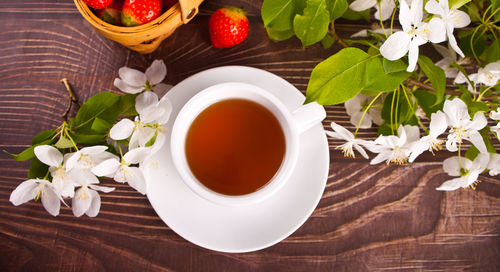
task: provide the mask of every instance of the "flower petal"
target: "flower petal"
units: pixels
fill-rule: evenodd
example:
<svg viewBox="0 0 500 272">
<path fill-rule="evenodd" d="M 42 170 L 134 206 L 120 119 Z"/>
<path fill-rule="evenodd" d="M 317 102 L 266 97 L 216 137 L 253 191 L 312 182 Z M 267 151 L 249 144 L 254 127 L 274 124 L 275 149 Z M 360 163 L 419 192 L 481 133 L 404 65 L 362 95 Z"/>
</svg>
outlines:
<svg viewBox="0 0 500 272">
<path fill-rule="evenodd" d="M 411 40 L 411 36 L 406 33 L 402 32 L 395 32 L 386 40 L 380 48 L 380 52 L 382 56 L 389 60 L 396 60 L 401 58 L 408 52 L 410 45 Z"/>
<path fill-rule="evenodd" d="M 388 19 L 392 16 L 393 11 L 395 7 L 395 3 L 394 0 L 381 0 L 380 5 L 380 10 L 378 5 L 374 6 L 376 7 L 376 11 L 374 15 L 375 19 L 380 19 L 383 21 L 387 20 Z"/>
<path fill-rule="evenodd" d="M 364 95 L 360 94 L 359 94 L 354 97 L 343 103 L 346 110 L 346 113 L 351 116 L 352 115 L 357 112 L 362 111 L 362 105 L 365 102 L 366 98 Z"/>
<path fill-rule="evenodd" d="M 96 191 L 92 190 L 88 190 L 88 192 L 91 197 L 91 202 L 89 207 L 85 214 L 90 217 L 94 217 L 98 215 L 101 205 L 101 199 L 99 195 Z"/>
<path fill-rule="evenodd" d="M 446 25 L 446 31 L 448 38 L 450 47 L 454 49 L 462 58 L 464 57 L 464 53 L 462 51 L 459 47 L 453 34 L 453 26 L 448 23 Z"/>
<path fill-rule="evenodd" d="M 63 161 L 63 156 L 59 150 L 52 146 L 48 145 L 39 145 L 34 148 L 34 152 L 37 158 L 43 163 L 50 166 L 54 166 L 56 167 L 61 165 Z"/>
<path fill-rule="evenodd" d="M 369 157 L 365 150 L 359 145 L 357 144 L 353 144 L 353 146 L 365 159 L 369 159 Z"/>
<path fill-rule="evenodd" d="M 462 187 L 467 183 L 466 180 L 467 179 L 463 177 L 459 177 L 447 181 L 440 185 L 436 190 L 447 191 L 452 191 Z"/>
<path fill-rule="evenodd" d="M 111 187 L 101 186 L 92 184 L 88 186 L 90 187 L 88 188 L 106 193 L 107 193 L 111 192 L 115 190 L 115 187 Z"/>
<path fill-rule="evenodd" d="M 363 112 L 359 111 L 361 112 L 356 112 L 355 114 L 351 115 L 350 119 L 350 123 L 355 126 L 357 127 L 359 123 L 359 128 L 366 129 L 364 128 L 369 128 L 372 126 L 372 122 L 371 117 L 367 114 L 364 116 L 362 120 L 361 119 L 363 115 Z M 361 122 L 361 123 L 358 122 L 362 121 Z"/>
<path fill-rule="evenodd" d="M 428 13 L 433 14 L 439 15 L 442 17 L 444 17 L 445 16 L 444 11 L 437 1 L 433 0 L 430 0 L 426 3 L 425 8 L 425 9 Z"/>
<path fill-rule="evenodd" d="M 81 149 L 80 150 L 82 154 L 87 154 L 92 155 L 101 153 L 108 149 L 108 147 L 106 146 L 101 145 L 97 145 L 95 146 L 85 147 Z"/>
<path fill-rule="evenodd" d="M 120 162 L 116 159 L 109 159 L 102 162 L 96 166 L 91 169 L 91 172 L 97 176 L 103 176 L 112 178 L 118 169 L 120 165 Z"/>
<path fill-rule="evenodd" d="M 459 98 L 455 98 L 452 100 L 446 100 L 443 107 L 443 110 L 446 115 L 447 119 L 447 122 L 449 126 L 457 127 L 461 126 L 465 119 L 466 120 L 470 120 L 470 118 L 466 104 Z"/>
<path fill-rule="evenodd" d="M 443 161 L 443 169 L 448 175 L 453 176 L 459 176 L 461 175 L 460 170 L 460 161 L 458 156 L 454 156 L 446 159 Z M 467 159 L 465 158 L 460 158 L 463 159 Z"/>
<path fill-rule="evenodd" d="M 408 58 L 409 64 L 407 68 L 408 73 L 409 72 L 413 72 L 415 69 L 418 58 L 419 52 L 419 48 L 418 50 L 419 43 L 415 40 L 418 38 L 414 38 L 410 43 L 409 45 L 409 49 Z"/>
<path fill-rule="evenodd" d="M 471 122 L 465 127 L 469 129 L 480 130 L 486 126 L 487 124 L 487 120 L 483 112 L 476 112 L 473 118 L 472 122 Z"/>
<path fill-rule="evenodd" d="M 431 115 L 431 119 L 429 127 L 430 129 L 429 136 L 430 134 L 433 138 L 437 138 L 440 135 L 446 131 L 447 127 L 446 119 L 446 115 L 441 111 L 437 111 L 439 112 L 433 113 Z"/>
<path fill-rule="evenodd" d="M 127 183 L 133 188 L 139 192 L 144 195 L 146 194 L 146 183 L 142 172 L 139 168 L 135 167 L 128 167 L 129 172 L 127 176 Z"/>
<path fill-rule="evenodd" d="M 78 152 L 75 152 L 71 155 L 68 156 L 66 160 L 66 157 L 65 160 L 64 167 L 65 167 L 67 171 L 69 171 L 76 167 L 78 163 L 78 161 L 82 154 L 81 151 L 76 151 Z"/>
<path fill-rule="evenodd" d="M 385 151 L 380 152 L 377 156 L 370 161 L 371 166 L 372 165 L 377 164 L 381 162 L 389 160 L 392 155 L 392 151 L 387 150 L 383 150 Z"/>
<path fill-rule="evenodd" d="M 18 206 L 27 202 L 33 199 L 34 197 L 33 192 L 38 185 L 36 179 L 29 179 L 19 184 L 12 192 L 10 196 L 9 200 L 13 205 Z"/>
<path fill-rule="evenodd" d="M 168 121 L 172 112 L 173 108 L 173 107 L 170 100 L 168 99 L 161 99 L 157 106 L 159 110 L 160 108 L 161 114 L 156 120 L 158 124 L 166 124 Z"/>
<path fill-rule="evenodd" d="M 348 130 L 342 126 L 341 126 L 334 122 L 331 122 L 330 126 L 340 137 L 339 139 L 349 140 L 354 139 L 354 137 L 352 133 Z M 331 137 L 336 137 L 334 136 L 333 136 Z"/>
<path fill-rule="evenodd" d="M 142 86 L 138 87 L 134 87 L 127 84 L 122 80 L 118 78 L 116 78 L 113 83 L 115 87 L 116 87 L 125 93 L 134 94 L 142 92 L 144 89 L 144 87 Z"/>
<path fill-rule="evenodd" d="M 76 183 L 83 186 L 91 184 L 95 184 L 99 183 L 99 181 L 97 177 L 89 170 L 85 169 L 74 169 L 69 172 L 72 180 Z"/>
<path fill-rule="evenodd" d="M 350 9 L 354 11 L 363 11 L 372 7 L 376 5 L 376 0 L 354 0 L 349 6 Z"/>
<path fill-rule="evenodd" d="M 482 137 L 480 133 L 476 131 L 471 131 L 468 136 L 467 139 L 468 140 L 481 152 L 483 153 L 487 153 L 488 152 L 486 146 Z"/>
<path fill-rule="evenodd" d="M 147 79 L 151 85 L 155 85 L 163 81 L 163 80 L 167 74 L 167 69 L 165 63 L 161 60 L 155 60 L 147 69 L 145 73 Z"/>
<path fill-rule="evenodd" d="M 131 164 L 136 164 L 142 162 L 149 154 L 150 156 L 151 148 L 147 147 L 140 147 L 131 150 L 126 153 L 123 157 L 124 161 Z"/>
<path fill-rule="evenodd" d="M 161 132 L 158 132 L 154 143 L 152 147 L 151 148 L 150 154 L 154 154 L 159 151 L 165 142 L 166 138 L 166 137 L 165 133 Z"/>
<path fill-rule="evenodd" d="M 402 26 L 404 32 L 407 32 L 411 30 L 412 26 L 412 19 L 410 13 L 410 9 L 406 1 L 399 1 L 400 5 L 399 16 L 399 21 Z"/>
<path fill-rule="evenodd" d="M 92 196 L 89 191 L 90 191 L 86 186 L 82 187 L 76 191 L 75 196 L 72 201 L 72 208 L 73 214 L 77 217 L 79 217 L 83 215 L 89 208 L 91 204 L 92 200 Z"/>
<path fill-rule="evenodd" d="M 147 78 L 145 74 L 135 69 L 132 69 L 128 67 L 121 67 L 118 72 L 120 78 L 128 85 L 134 87 L 140 87 L 144 86 L 147 80 Z"/>
<path fill-rule="evenodd" d="M 448 15 L 447 22 L 452 24 L 454 28 L 461 28 L 465 27 L 470 24 L 471 20 L 468 14 L 460 10 L 450 10 L 449 14 Z"/>
<path fill-rule="evenodd" d="M 157 103 L 158 103 L 158 97 L 154 92 L 150 91 L 145 91 L 137 96 L 135 102 L 135 107 L 136 111 L 140 114 L 145 108 L 153 106 Z"/>
<path fill-rule="evenodd" d="M 131 136 L 135 126 L 134 122 L 129 119 L 125 118 L 116 123 L 110 130 L 109 135 L 111 139 L 116 140 L 121 140 L 126 139 Z"/>
<path fill-rule="evenodd" d="M 434 17 L 429 22 L 427 27 L 428 27 L 429 32 L 428 36 L 428 40 L 432 42 L 433 43 L 438 43 L 442 42 L 446 40 L 446 28 L 445 23 L 442 19 Z"/>
<path fill-rule="evenodd" d="M 416 25 L 422 21 L 423 15 L 423 0 L 412 0 L 410 10 L 410 17 L 414 25 L 415 24 Z M 401 3 L 406 2 L 404 1 L 400 1 L 400 4 L 402 7 Z"/>
<path fill-rule="evenodd" d="M 43 185 L 41 200 L 42 203 L 47 212 L 49 212 L 52 216 L 56 216 L 59 214 L 60 208 L 60 200 L 56 193 L 54 192 L 52 188 L 49 187 L 49 185 L 45 185 L 44 187 Z"/>
</svg>

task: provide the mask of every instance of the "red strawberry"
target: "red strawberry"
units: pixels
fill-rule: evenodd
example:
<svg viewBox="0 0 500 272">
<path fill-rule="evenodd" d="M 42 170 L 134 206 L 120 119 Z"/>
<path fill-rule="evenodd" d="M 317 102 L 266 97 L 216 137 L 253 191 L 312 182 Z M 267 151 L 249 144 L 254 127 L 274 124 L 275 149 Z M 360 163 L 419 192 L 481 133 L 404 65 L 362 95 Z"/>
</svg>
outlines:
<svg viewBox="0 0 500 272">
<path fill-rule="evenodd" d="M 121 18 L 122 24 L 126 26 L 133 26 L 143 24 L 151 21 L 157 17 L 161 14 L 161 0 L 125 0 L 122 11 Z"/>
<path fill-rule="evenodd" d="M 209 31 L 212 43 L 213 46 L 217 48 L 231 47 L 244 41 L 248 35 L 249 29 L 249 23 L 245 12 L 241 9 L 234 7 L 225 7 L 215 11 L 210 18 L 209 23 Z"/>
<path fill-rule="evenodd" d="M 83 0 L 87 5 L 95 9 L 102 9 L 107 7 L 113 0 Z"/>
<path fill-rule="evenodd" d="M 115 25 L 121 25 L 121 12 L 123 4 L 123 0 L 114 0 L 110 5 L 103 9 L 98 10 L 96 11 L 96 15 L 101 19 L 106 22 Z"/>
<path fill-rule="evenodd" d="M 179 1 L 175 0 L 162 0 L 162 3 L 163 11 L 166 11 L 176 4 Z"/>
</svg>

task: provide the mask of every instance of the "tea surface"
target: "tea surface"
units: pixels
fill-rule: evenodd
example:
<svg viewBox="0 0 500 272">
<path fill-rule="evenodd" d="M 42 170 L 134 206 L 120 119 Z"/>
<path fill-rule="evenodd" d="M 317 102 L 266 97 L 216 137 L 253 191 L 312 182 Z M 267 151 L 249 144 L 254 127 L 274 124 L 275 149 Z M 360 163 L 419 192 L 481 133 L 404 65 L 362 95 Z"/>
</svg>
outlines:
<svg viewBox="0 0 500 272">
<path fill-rule="evenodd" d="M 284 133 L 278 120 L 268 109 L 259 104 L 249 100 L 241 99 L 228 99 L 213 104 L 200 113 L 192 123 L 187 134 L 185 148 L 188 165 L 197 179 L 208 188 L 216 192 L 227 195 L 242 195 L 254 192 L 271 180 L 280 167 L 284 157 L 286 147 Z"/>
</svg>

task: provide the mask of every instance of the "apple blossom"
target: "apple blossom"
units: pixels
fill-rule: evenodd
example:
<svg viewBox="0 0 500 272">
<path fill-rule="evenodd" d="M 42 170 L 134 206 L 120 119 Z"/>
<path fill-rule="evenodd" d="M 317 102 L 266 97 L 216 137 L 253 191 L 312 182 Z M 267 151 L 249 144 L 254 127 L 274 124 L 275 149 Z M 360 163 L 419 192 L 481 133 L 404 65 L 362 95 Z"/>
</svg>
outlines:
<svg viewBox="0 0 500 272">
<path fill-rule="evenodd" d="M 376 11 L 374 15 L 375 19 L 384 21 L 390 18 L 392 14 L 395 7 L 395 3 L 394 0 L 380 0 L 380 7 L 376 0 L 354 0 L 349 6 L 349 8 L 355 11 L 361 11 L 375 7 Z"/>
<path fill-rule="evenodd" d="M 369 164 L 377 164 L 385 160 L 388 165 L 390 162 L 398 164 L 403 164 L 407 162 L 411 153 L 411 148 L 414 143 L 418 140 L 419 136 L 419 128 L 415 126 L 405 125 L 406 126 L 401 125 L 398 129 L 398 136 L 392 135 L 386 136 L 382 135 L 378 137 L 375 141 L 375 145 L 371 146 L 366 146 L 370 151 L 378 154 Z"/>
<path fill-rule="evenodd" d="M 447 150 L 453 152 L 458 150 L 457 143 L 461 144 L 463 140 L 469 140 L 480 152 L 487 153 L 486 147 L 481 135 L 478 131 L 485 127 L 487 124 L 487 120 L 482 112 L 477 112 L 471 121 L 466 104 L 459 98 L 456 98 L 452 100 L 446 100 L 444 104 L 443 110 L 446 115 L 447 123 L 450 128 L 447 142 L 446 143 Z"/>
<path fill-rule="evenodd" d="M 447 159 L 443 162 L 443 170 L 451 176 L 455 176 L 458 177 L 447 181 L 440 185 L 436 190 L 441 190 L 450 191 L 455 190 L 459 188 L 466 188 L 472 185 L 476 182 L 478 177 L 481 172 L 485 170 L 489 160 L 489 154 L 485 153 L 481 153 L 472 161 L 463 157 L 461 158 L 457 156 L 451 157 Z"/>
<path fill-rule="evenodd" d="M 371 97 L 367 97 L 360 93 L 353 98 L 349 100 L 344 103 L 347 114 L 350 116 L 350 123 L 357 127 L 359 124 L 359 128 L 369 128 L 372 126 L 372 122 L 380 126 L 383 122 L 383 119 L 381 117 L 381 107 L 373 106 L 369 108 L 367 112 L 364 116 L 360 125 L 359 123 L 361 119 L 364 113 L 365 108 L 369 105 L 372 99 Z M 382 103 L 382 100 L 379 101 Z"/>
<path fill-rule="evenodd" d="M 56 192 L 52 184 L 48 180 L 42 179 L 30 179 L 23 182 L 17 186 L 15 190 L 11 194 L 9 200 L 13 205 L 18 206 L 27 202 L 33 199 L 37 202 L 40 198 L 43 205 L 47 212 L 53 216 L 58 216 L 60 209 L 60 202 L 63 201 L 59 195 Z"/>
<path fill-rule="evenodd" d="M 408 53 L 409 64 L 407 69 L 408 73 L 414 71 L 418 58 L 419 51 L 418 47 L 430 41 L 434 43 L 438 43 L 445 40 L 445 33 L 446 31 L 441 20 L 437 18 L 433 18 L 427 23 L 422 22 L 423 16 L 423 0 L 412 0 L 410 8 L 405 1 L 400 1 L 399 23 L 402 25 L 403 31 L 394 32 L 383 44 L 380 48 L 380 52 L 382 56 L 389 60 L 395 60 L 399 59 Z"/>
<path fill-rule="evenodd" d="M 421 138 L 416 142 L 414 144 L 411 149 L 411 154 L 409 158 L 409 162 L 413 162 L 420 154 L 427 150 L 433 153 L 434 150 L 441 150 L 442 148 L 441 146 L 444 140 L 439 140 L 438 137 L 447 130 L 446 116 L 443 112 L 439 111 L 431 114 L 431 119 L 429 127 L 429 134 Z"/>
<path fill-rule="evenodd" d="M 331 128 L 335 131 L 326 131 L 326 134 L 331 137 L 338 139 L 346 140 L 347 142 L 335 148 L 343 151 L 344 156 L 354 158 L 355 156 L 353 148 L 357 150 L 363 157 L 367 159 L 369 158 L 366 152 L 362 147 L 362 145 L 370 145 L 369 141 L 358 139 L 356 139 L 352 133 L 343 127 L 339 125 L 334 122 L 331 122 Z"/>
</svg>

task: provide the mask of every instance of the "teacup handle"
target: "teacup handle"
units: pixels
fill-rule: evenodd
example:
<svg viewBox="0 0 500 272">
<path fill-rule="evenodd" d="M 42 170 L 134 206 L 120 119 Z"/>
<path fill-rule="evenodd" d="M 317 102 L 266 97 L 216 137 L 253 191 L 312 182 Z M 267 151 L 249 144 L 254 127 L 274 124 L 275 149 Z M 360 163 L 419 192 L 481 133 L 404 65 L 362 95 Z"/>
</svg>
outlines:
<svg viewBox="0 0 500 272">
<path fill-rule="evenodd" d="M 314 125 L 326 118 L 326 113 L 323 107 L 316 102 L 313 102 L 303 105 L 292 113 L 294 117 L 297 122 L 297 126 L 300 134 L 310 128 Z"/>
</svg>

